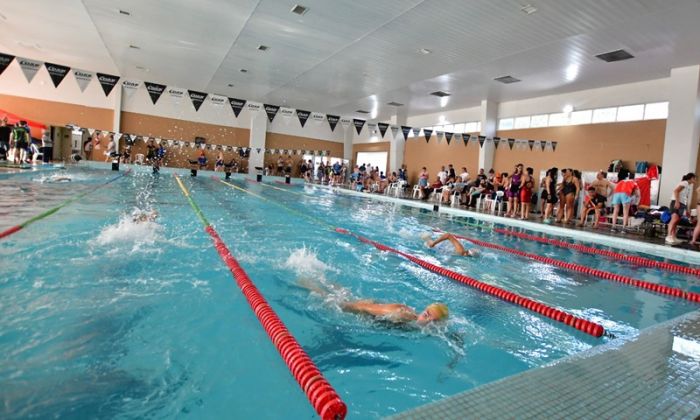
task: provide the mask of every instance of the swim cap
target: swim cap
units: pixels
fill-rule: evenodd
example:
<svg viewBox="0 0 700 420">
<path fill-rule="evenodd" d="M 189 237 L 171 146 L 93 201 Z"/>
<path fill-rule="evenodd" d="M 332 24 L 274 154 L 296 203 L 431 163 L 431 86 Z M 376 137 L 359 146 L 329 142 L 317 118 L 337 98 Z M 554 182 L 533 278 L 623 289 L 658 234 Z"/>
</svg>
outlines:
<svg viewBox="0 0 700 420">
<path fill-rule="evenodd" d="M 447 306 L 443 303 L 434 303 L 429 305 L 430 310 L 431 309 L 438 314 L 439 317 L 434 321 L 437 321 L 442 320 L 447 318 L 449 314 L 449 311 Z"/>
</svg>

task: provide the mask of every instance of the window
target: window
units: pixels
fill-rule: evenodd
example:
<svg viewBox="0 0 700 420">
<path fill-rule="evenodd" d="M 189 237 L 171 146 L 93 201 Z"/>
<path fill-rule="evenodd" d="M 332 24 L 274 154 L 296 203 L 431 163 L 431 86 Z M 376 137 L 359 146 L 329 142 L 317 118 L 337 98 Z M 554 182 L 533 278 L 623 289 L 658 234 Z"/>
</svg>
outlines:
<svg viewBox="0 0 700 420">
<path fill-rule="evenodd" d="M 615 122 L 617 115 L 617 107 L 612 107 L 610 108 L 605 108 L 595 109 L 593 112 L 592 123 L 602 123 Z"/>
<path fill-rule="evenodd" d="M 549 114 L 549 122 L 548 126 L 552 127 L 557 126 L 564 126 L 569 125 L 569 120 L 570 114 L 566 113 L 557 113 L 553 114 Z"/>
<path fill-rule="evenodd" d="M 443 128 L 445 132 L 454 132 L 454 125 L 450 124 L 446 124 Z"/>
<path fill-rule="evenodd" d="M 512 118 L 507 118 L 503 119 L 500 119 L 499 122 L 498 126 L 498 130 L 508 130 L 513 129 L 514 123 L 514 119 Z"/>
<path fill-rule="evenodd" d="M 465 124 L 465 127 L 463 132 L 470 133 L 479 132 L 480 130 L 480 123 L 474 122 L 470 122 Z"/>
<path fill-rule="evenodd" d="M 531 120 L 530 125 L 531 128 L 544 127 L 548 126 L 549 115 L 545 114 L 541 115 L 536 115 L 532 116 Z"/>
<path fill-rule="evenodd" d="M 656 103 L 646 104 L 645 109 L 644 116 L 644 120 L 659 119 L 664 119 L 668 118 L 668 110 L 669 102 L 662 102 Z"/>
<path fill-rule="evenodd" d="M 459 124 L 455 124 L 454 127 L 454 132 L 457 133 L 463 133 L 465 128 L 465 123 L 461 123 Z"/>
<path fill-rule="evenodd" d="M 618 122 L 642 120 L 644 115 L 644 105 L 633 105 L 629 106 L 622 106 L 618 108 L 617 119 Z"/>
<path fill-rule="evenodd" d="M 576 111 L 571 113 L 570 120 L 571 125 L 590 124 L 592 120 L 592 110 L 585 110 L 583 111 Z"/>
<path fill-rule="evenodd" d="M 366 164 L 370 165 L 373 167 L 379 167 L 379 170 L 386 173 L 387 171 L 387 152 L 358 152 L 355 164 L 359 165 Z"/>
<path fill-rule="evenodd" d="M 475 132 L 481 132 L 481 122 L 479 121 L 480 122 L 476 122 L 476 128 Z"/>
<path fill-rule="evenodd" d="M 529 115 L 524 117 L 519 117 L 515 118 L 514 127 L 516 129 L 523 129 L 530 128 L 531 122 L 530 123 L 531 119 Z"/>
</svg>

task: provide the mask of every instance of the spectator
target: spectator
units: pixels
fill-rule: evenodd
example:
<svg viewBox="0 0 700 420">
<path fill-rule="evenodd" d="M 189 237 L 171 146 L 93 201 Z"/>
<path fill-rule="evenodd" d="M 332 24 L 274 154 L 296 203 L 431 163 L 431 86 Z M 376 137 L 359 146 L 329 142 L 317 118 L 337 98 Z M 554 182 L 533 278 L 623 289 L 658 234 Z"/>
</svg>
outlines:
<svg viewBox="0 0 700 420">
<path fill-rule="evenodd" d="M 692 186 L 696 180 L 696 175 L 693 173 L 689 173 L 682 177 L 682 180 L 673 191 L 672 195 L 672 199 L 669 207 L 672 215 L 668 227 L 668 233 L 665 239 L 665 242 L 670 245 L 676 245 L 683 242 L 677 238 L 677 227 L 680 220 L 687 212 L 687 208 L 692 191 Z"/>
<path fill-rule="evenodd" d="M 437 176 L 442 184 L 445 184 L 448 177 L 448 173 L 445 168 L 445 166 L 441 166 L 441 170 L 437 173 Z"/>
<path fill-rule="evenodd" d="M 223 170 L 224 166 L 224 159 L 223 152 L 221 151 L 219 151 L 217 155 L 217 158 L 215 164 L 215 172 L 217 172 Z"/>
<path fill-rule="evenodd" d="M 470 177 L 466 167 L 461 167 L 462 171 L 460 175 L 461 181 L 461 182 L 465 184 L 469 182 Z"/>
<path fill-rule="evenodd" d="M 420 195 L 422 199 L 425 194 L 425 190 L 428 186 L 429 179 L 429 175 L 426 167 L 423 167 L 419 175 L 418 184 L 420 191 Z"/>
<path fill-rule="evenodd" d="M 207 159 L 206 154 L 204 150 L 201 150 L 199 155 L 197 159 L 197 164 L 199 165 L 199 169 L 202 170 L 206 169 L 207 161 Z M 155 149 L 152 154 L 152 159 L 155 158 Z"/>
<path fill-rule="evenodd" d="M 607 172 L 600 170 L 596 175 L 596 179 L 590 185 L 596 189 L 597 194 L 606 198 L 606 200 L 608 199 L 614 190 L 615 186 L 607 178 Z"/>
<path fill-rule="evenodd" d="M 41 137 L 42 146 L 41 152 L 43 155 L 43 163 L 50 163 L 52 159 L 53 153 L 53 143 L 50 135 L 50 131 L 47 129 L 42 129 L 42 139 Z"/>
<path fill-rule="evenodd" d="M 88 138 L 83 145 L 83 152 L 84 150 L 86 160 L 90 160 L 92 156 L 93 144 L 93 140 L 90 136 Z"/>
<path fill-rule="evenodd" d="M 7 117 L 5 117 L 0 120 L 0 148 L 4 150 L 5 160 L 9 154 L 10 150 L 10 143 L 11 127 L 7 125 Z"/>
<path fill-rule="evenodd" d="M 520 218 L 523 220 L 527 220 L 529 216 L 534 186 L 534 181 L 533 177 L 534 169 L 530 167 L 528 167 L 523 175 L 522 181 L 522 185 L 520 191 L 520 198 L 521 214 Z"/>
<path fill-rule="evenodd" d="M 27 131 L 24 127 L 27 123 L 25 121 L 21 121 L 16 124 L 11 133 L 10 139 L 10 143 L 14 145 L 14 153 L 12 153 L 14 162 L 17 164 L 25 163 L 27 156 L 27 148 L 29 144 L 30 137 Z"/>
<path fill-rule="evenodd" d="M 574 171 L 568 167 L 567 169 L 563 170 L 563 179 L 559 197 L 560 201 L 561 201 L 557 215 L 557 222 L 567 223 L 573 219 L 574 213 L 574 206 L 576 197 L 578 197 L 580 190 L 580 182 L 574 175 Z M 629 206 L 626 207 L 629 211 Z"/>
<path fill-rule="evenodd" d="M 598 193 L 595 187 L 591 185 L 588 189 L 584 204 L 584 208 L 581 214 L 581 218 L 577 224 L 579 226 L 584 226 L 588 215 L 592 211 L 594 211 L 594 220 L 593 227 L 597 228 L 601 213 L 604 209 L 606 201 L 606 197 Z"/>
<path fill-rule="evenodd" d="M 117 155 L 116 150 L 116 143 L 115 143 L 113 135 L 109 135 L 109 141 L 107 147 L 107 148 L 104 153 L 105 157 L 105 162 L 109 161 Z"/>
<path fill-rule="evenodd" d="M 614 207 L 612 217 L 612 226 L 611 230 L 614 232 L 617 231 L 616 226 L 617 219 L 621 206 L 623 211 L 623 220 L 622 231 L 624 234 L 624 228 L 628 225 L 629 213 L 629 209 L 632 202 L 632 196 L 638 194 L 638 188 L 635 182 L 629 178 L 631 174 L 623 167 L 618 174 L 618 181 L 619 181 L 615 187 L 612 200 L 612 204 Z"/>
<path fill-rule="evenodd" d="M 553 209 L 554 205 L 558 203 L 557 182 L 559 169 L 554 167 L 547 171 L 545 178 L 545 188 L 547 195 L 547 203 L 544 211 L 543 220 L 544 223 L 551 223 L 550 217 L 553 213 Z"/>
<path fill-rule="evenodd" d="M 399 170 L 398 173 L 398 178 L 403 181 L 407 182 L 408 181 L 407 174 L 407 168 L 405 164 L 403 164 Z"/>
</svg>

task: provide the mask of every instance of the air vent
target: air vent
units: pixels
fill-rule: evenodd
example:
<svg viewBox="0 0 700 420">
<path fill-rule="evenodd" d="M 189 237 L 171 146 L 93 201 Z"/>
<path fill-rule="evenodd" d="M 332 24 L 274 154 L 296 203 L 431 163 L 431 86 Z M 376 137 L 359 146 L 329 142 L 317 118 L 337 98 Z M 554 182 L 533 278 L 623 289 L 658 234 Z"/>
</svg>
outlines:
<svg viewBox="0 0 700 420">
<path fill-rule="evenodd" d="M 444 97 L 451 96 L 451 94 L 447 92 L 443 91 L 436 91 L 429 94 L 434 96 L 441 97 L 441 98 Z"/>
<path fill-rule="evenodd" d="M 260 45 L 256 48 L 260 51 L 265 51 L 269 50 L 270 47 L 269 47 L 265 45 Z"/>
<path fill-rule="evenodd" d="M 246 73 L 249 71 L 246 69 L 240 69 L 240 72 L 242 73 Z"/>
<path fill-rule="evenodd" d="M 604 61 L 609 62 L 613 62 L 625 60 L 630 59 L 635 57 L 628 52 L 624 50 L 620 49 L 620 50 L 613 51 L 597 55 L 596 57 Z"/>
<path fill-rule="evenodd" d="M 393 101 L 386 104 L 392 106 L 393 106 L 397 107 L 404 106 L 404 104 Z"/>
<path fill-rule="evenodd" d="M 292 13 L 296 14 L 301 16 L 307 13 L 308 9 L 309 8 L 296 4 L 291 10 Z"/>
<path fill-rule="evenodd" d="M 229 83 L 228 86 L 229 87 L 234 87 L 234 84 L 233 83 Z"/>
<path fill-rule="evenodd" d="M 356 110 L 355 112 L 362 114 L 368 114 L 371 112 L 364 110 Z"/>
<path fill-rule="evenodd" d="M 532 4 L 528 4 L 526 5 L 521 7 L 521 11 L 526 14 L 529 15 L 533 14 L 533 13 L 537 12 L 537 8 L 531 5 Z"/>
<path fill-rule="evenodd" d="M 493 79 L 496 81 L 506 84 L 516 83 L 522 81 L 519 79 L 515 78 L 511 76 L 504 76 Z"/>
<path fill-rule="evenodd" d="M 119 13 L 126 16 L 130 16 L 131 14 L 130 12 L 123 10 L 119 10 Z"/>
</svg>

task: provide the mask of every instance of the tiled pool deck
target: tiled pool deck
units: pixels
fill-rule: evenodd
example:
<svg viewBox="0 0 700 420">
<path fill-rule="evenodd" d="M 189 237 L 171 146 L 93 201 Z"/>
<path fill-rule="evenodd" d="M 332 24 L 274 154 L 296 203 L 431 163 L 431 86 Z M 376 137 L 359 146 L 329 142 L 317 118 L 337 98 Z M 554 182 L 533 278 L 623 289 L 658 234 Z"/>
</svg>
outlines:
<svg viewBox="0 0 700 420">
<path fill-rule="evenodd" d="M 637 337 L 626 341 L 616 340 L 548 366 L 527 371 L 391 417 L 391 419 L 527 419 L 544 418 L 589 419 L 693 419 L 700 416 L 700 310 L 641 331 Z"/>
</svg>

